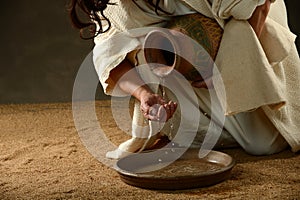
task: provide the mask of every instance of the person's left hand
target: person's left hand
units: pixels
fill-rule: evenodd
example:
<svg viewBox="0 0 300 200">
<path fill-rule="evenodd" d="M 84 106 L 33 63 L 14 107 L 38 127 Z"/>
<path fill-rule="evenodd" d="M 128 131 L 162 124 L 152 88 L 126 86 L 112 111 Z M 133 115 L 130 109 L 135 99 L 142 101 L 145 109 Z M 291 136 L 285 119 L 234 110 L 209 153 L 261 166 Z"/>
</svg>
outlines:
<svg viewBox="0 0 300 200">
<path fill-rule="evenodd" d="M 166 102 L 165 101 L 160 95 L 148 92 L 144 92 L 141 96 L 140 100 L 141 104 L 140 108 L 145 118 L 150 120 L 164 122 L 168 121 L 173 115 L 175 112 L 177 107 L 177 103 L 172 101 Z"/>
<path fill-rule="evenodd" d="M 266 2 L 262 5 L 257 7 L 253 13 L 251 17 L 248 21 L 250 25 L 251 25 L 257 36 L 258 37 L 260 37 L 261 34 L 265 24 L 265 21 L 269 12 L 270 8 L 271 2 L 270 0 L 266 0 Z"/>
<path fill-rule="evenodd" d="M 212 77 L 210 77 L 204 80 L 194 81 L 193 80 L 192 85 L 193 87 L 200 88 L 212 89 L 214 88 L 213 84 Z"/>
</svg>

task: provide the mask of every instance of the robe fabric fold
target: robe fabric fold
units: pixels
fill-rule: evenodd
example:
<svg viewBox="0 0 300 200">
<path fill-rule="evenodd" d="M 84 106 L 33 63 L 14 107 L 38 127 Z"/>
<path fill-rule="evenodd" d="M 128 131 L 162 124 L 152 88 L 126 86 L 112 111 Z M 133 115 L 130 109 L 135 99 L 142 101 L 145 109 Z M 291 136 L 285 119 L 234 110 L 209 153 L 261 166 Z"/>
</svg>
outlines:
<svg viewBox="0 0 300 200">
<path fill-rule="evenodd" d="M 300 67 L 299 57 L 294 42 L 296 36 L 288 29 L 286 9 L 283 0 L 276 0 L 271 6 L 270 12 L 260 38 L 258 38 L 247 20 L 252 14 L 256 7 L 265 2 L 264 0 L 215 0 L 211 1 L 205 0 L 179 0 L 184 5 L 198 12 L 211 18 L 215 18 L 223 29 L 224 33 L 215 62 L 222 78 L 222 82 L 217 79 L 213 79 L 216 93 L 220 96 L 222 105 L 225 111 L 224 115 L 232 115 L 243 112 L 247 112 L 262 108 L 270 120 L 289 144 L 294 152 L 300 150 Z M 127 57 L 131 57 L 132 62 L 136 62 L 136 49 L 141 47 L 147 31 L 143 30 L 137 35 L 131 35 L 129 30 L 144 27 L 163 27 L 166 20 L 165 16 L 159 17 L 154 17 L 142 11 L 130 0 L 117 0 L 117 6 L 109 6 L 105 11 L 106 16 L 111 20 L 112 26 L 108 32 L 95 38 L 94 59 L 94 64 L 105 93 L 111 95 L 116 83 L 112 82 L 109 76 L 110 71 Z M 113 95 L 120 96 L 129 95 L 116 88 Z M 226 95 L 221 94 L 221 87 L 225 87 Z M 123 37 L 114 37 L 120 33 Z M 138 145 L 137 149 L 142 145 Z"/>
</svg>

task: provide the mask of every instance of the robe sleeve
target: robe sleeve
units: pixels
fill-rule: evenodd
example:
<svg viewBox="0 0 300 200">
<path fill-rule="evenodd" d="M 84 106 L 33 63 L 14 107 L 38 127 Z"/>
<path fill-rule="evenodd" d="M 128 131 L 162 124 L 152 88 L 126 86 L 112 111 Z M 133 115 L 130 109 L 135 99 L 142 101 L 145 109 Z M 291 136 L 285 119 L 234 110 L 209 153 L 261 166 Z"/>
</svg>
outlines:
<svg viewBox="0 0 300 200">
<path fill-rule="evenodd" d="M 117 85 L 110 77 L 110 71 L 116 67 L 132 52 L 137 49 L 140 45 L 140 41 L 137 39 L 125 33 L 122 33 L 113 27 L 111 27 L 109 31 L 96 37 L 94 41 L 95 45 L 93 49 L 93 60 L 94 66 L 105 94 L 109 95 L 118 96 L 125 96 L 129 95 L 121 90 Z"/>
<path fill-rule="evenodd" d="M 139 9 L 136 6 L 132 1 L 115 0 L 117 5 L 108 6 L 104 14 L 110 19 L 111 25 L 110 29 L 106 32 L 97 36 L 94 41 L 95 45 L 93 51 L 93 62 L 101 84 L 104 90 L 105 94 L 115 96 L 125 96 L 129 95 L 121 90 L 113 81 L 110 77 L 110 71 L 116 67 L 127 57 L 135 65 L 135 60 L 134 58 L 136 53 L 141 47 L 144 37 L 150 30 L 149 26 L 159 26 L 163 21 L 162 19 L 153 17 Z"/>
<path fill-rule="evenodd" d="M 266 0 L 214 0 L 212 4 L 212 11 L 215 17 L 222 19 L 228 19 L 232 17 L 238 20 L 245 20 L 249 19 L 252 15 L 257 6 L 264 4 Z M 270 1 L 274 3 L 274 0 Z"/>
<path fill-rule="evenodd" d="M 216 60 L 215 62 L 219 69 L 222 79 L 219 83 L 216 79 L 214 85 L 216 90 L 220 97 L 223 97 L 222 102 L 227 115 L 232 115 L 237 113 L 250 111 L 262 106 L 268 106 L 273 109 L 277 110 L 287 103 L 287 96 L 284 81 L 287 77 L 282 77 L 279 72 L 281 68 L 285 70 L 289 68 L 286 66 L 281 66 L 281 64 L 291 53 L 293 49 L 296 36 L 281 22 L 285 21 L 286 15 L 282 14 L 285 8 L 282 1 L 277 1 L 271 6 L 270 14 L 266 20 L 265 27 L 260 38 L 258 38 L 248 22 L 245 20 L 241 20 L 231 17 L 226 24 L 224 28 L 224 32 Z M 223 84 L 226 95 L 221 93 Z"/>
</svg>

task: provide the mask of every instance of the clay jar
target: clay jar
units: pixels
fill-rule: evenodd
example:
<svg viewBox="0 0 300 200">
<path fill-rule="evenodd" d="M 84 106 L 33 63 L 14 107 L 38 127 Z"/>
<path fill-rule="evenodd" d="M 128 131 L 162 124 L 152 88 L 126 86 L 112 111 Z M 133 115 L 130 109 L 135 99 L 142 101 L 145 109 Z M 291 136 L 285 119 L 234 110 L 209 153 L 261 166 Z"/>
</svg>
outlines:
<svg viewBox="0 0 300 200">
<path fill-rule="evenodd" d="M 202 80 L 212 75 L 213 62 L 217 54 L 223 33 L 222 29 L 215 20 L 206 17 L 198 13 L 187 15 L 174 17 L 166 26 L 167 29 L 161 29 L 153 30 L 146 35 L 143 47 L 143 51 L 145 59 L 152 71 L 158 76 L 163 77 L 168 75 L 175 69 L 184 76 L 187 80 L 192 81 Z"/>
</svg>

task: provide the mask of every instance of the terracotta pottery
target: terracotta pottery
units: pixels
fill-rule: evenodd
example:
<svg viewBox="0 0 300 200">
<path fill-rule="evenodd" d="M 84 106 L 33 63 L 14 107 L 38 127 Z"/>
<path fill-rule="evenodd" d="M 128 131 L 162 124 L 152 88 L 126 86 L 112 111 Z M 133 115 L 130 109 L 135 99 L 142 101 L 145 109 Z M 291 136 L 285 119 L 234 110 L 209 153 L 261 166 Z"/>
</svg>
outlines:
<svg viewBox="0 0 300 200">
<path fill-rule="evenodd" d="M 164 148 L 157 150 L 153 154 L 145 152 L 137 154 L 132 154 L 117 161 L 115 168 L 120 176 L 122 181 L 133 186 L 142 188 L 162 190 L 174 190 L 204 187 L 219 183 L 229 178 L 231 170 L 234 166 L 235 162 L 232 157 L 224 153 L 216 151 L 211 151 L 204 157 L 200 159 L 198 155 L 199 149 L 190 149 L 185 152 L 185 149 L 177 148 Z"/>
<path fill-rule="evenodd" d="M 187 79 L 191 81 L 202 80 L 207 77 L 211 76 L 214 58 L 216 57 L 223 33 L 222 29 L 214 19 L 209 18 L 198 13 L 187 15 L 174 17 L 166 26 L 167 30 L 158 29 L 152 31 L 147 35 L 143 46 L 145 59 L 156 75 L 161 76 L 165 76 L 171 73 L 174 68 L 183 75 Z"/>
</svg>

